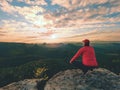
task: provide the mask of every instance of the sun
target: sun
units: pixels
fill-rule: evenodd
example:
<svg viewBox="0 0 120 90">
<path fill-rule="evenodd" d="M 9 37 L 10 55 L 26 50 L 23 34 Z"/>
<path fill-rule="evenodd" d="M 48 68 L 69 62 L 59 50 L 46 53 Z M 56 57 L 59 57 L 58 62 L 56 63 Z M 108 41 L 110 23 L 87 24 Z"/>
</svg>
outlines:
<svg viewBox="0 0 120 90">
<path fill-rule="evenodd" d="M 54 34 L 49 37 L 52 39 L 56 39 L 58 37 Z"/>
</svg>

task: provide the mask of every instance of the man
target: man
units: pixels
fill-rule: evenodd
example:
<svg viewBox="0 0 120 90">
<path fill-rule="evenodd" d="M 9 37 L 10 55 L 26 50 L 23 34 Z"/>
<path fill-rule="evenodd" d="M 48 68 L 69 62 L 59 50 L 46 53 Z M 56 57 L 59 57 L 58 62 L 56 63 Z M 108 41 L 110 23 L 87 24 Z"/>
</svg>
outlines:
<svg viewBox="0 0 120 90">
<path fill-rule="evenodd" d="M 70 61 L 70 63 L 79 68 L 83 70 L 84 74 L 89 70 L 91 70 L 98 67 L 98 62 L 97 62 L 94 50 L 94 48 L 88 44 L 90 44 L 90 41 L 88 39 L 84 39 L 86 40 L 83 40 L 84 46 L 78 50 L 76 54 L 74 55 Z M 75 61 L 81 54 L 82 58 L 82 62 Z"/>
</svg>

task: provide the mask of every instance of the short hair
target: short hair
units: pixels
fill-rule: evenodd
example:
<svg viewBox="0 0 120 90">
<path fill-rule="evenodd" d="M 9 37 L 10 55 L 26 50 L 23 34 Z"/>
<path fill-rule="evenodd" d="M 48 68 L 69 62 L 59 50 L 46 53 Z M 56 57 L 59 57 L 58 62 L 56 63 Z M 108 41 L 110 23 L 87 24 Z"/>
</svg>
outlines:
<svg viewBox="0 0 120 90">
<path fill-rule="evenodd" d="M 89 46 L 90 42 L 86 42 L 85 41 L 84 46 Z"/>
</svg>

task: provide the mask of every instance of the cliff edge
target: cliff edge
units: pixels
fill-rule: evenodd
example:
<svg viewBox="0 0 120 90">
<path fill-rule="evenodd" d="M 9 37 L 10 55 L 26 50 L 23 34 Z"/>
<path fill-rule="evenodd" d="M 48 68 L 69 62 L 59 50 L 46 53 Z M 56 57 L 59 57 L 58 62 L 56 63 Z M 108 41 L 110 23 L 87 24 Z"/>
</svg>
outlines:
<svg viewBox="0 0 120 90">
<path fill-rule="evenodd" d="M 120 75 L 118 75 L 106 69 L 102 68 L 97 68 L 99 69 L 94 69 L 93 71 L 89 71 L 84 75 L 82 71 L 79 69 L 74 69 L 62 71 L 56 74 L 50 79 L 46 82 L 45 86 L 42 86 L 41 88 L 41 81 L 43 80 L 37 79 L 28 79 L 17 82 L 15 82 L 1 88 L 0 89 L 1 90 L 43 90 L 44 87 L 44 90 L 120 90 Z"/>
<path fill-rule="evenodd" d="M 100 68 L 96 69 L 95 69 L 92 71 L 87 72 L 84 76 L 83 72 L 79 69 L 75 69 L 63 71 L 58 73 L 51 78 L 46 84 L 44 90 L 120 90 L 120 76 L 106 69 Z"/>
</svg>

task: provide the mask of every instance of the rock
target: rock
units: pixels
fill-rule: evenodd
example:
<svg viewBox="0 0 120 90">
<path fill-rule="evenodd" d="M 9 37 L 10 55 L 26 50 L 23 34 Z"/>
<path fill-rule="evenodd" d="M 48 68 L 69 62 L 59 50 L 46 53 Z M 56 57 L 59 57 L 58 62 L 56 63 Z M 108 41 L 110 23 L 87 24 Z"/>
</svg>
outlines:
<svg viewBox="0 0 120 90">
<path fill-rule="evenodd" d="M 115 74 L 115 73 L 109 71 L 109 70 L 101 68 L 97 68 L 99 69 L 95 69 L 92 71 L 87 72 L 84 76 L 83 72 L 79 69 L 74 69 L 70 70 L 62 71 L 53 76 L 46 84 L 44 90 L 120 90 L 120 76 Z"/>
<path fill-rule="evenodd" d="M 1 88 L 0 89 L 1 90 L 38 90 L 38 87 L 37 86 L 40 81 L 41 83 L 41 79 L 25 79 L 25 80 L 17 82 L 12 83 L 8 85 Z"/>
<path fill-rule="evenodd" d="M 109 70 L 101 68 L 97 68 L 99 69 L 95 69 L 92 71 L 87 72 L 84 76 L 83 72 L 79 69 L 74 69 L 70 70 L 62 71 L 53 76 L 52 78 L 47 81 L 45 86 L 44 86 L 45 82 L 43 79 L 27 79 L 17 82 L 15 82 L 1 88 L 0 89 L 1 90 L 43 90 L 43 85 L 44 87 L 44 90 L 120 90 L 120 75 L 116 75 L 115 73 L 109 71 Z"/>
</svg>

